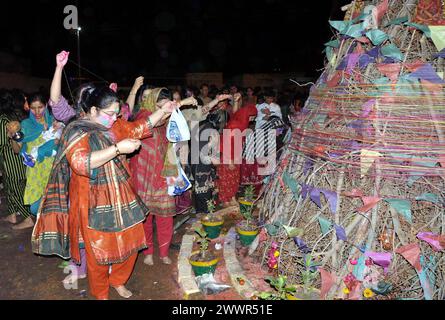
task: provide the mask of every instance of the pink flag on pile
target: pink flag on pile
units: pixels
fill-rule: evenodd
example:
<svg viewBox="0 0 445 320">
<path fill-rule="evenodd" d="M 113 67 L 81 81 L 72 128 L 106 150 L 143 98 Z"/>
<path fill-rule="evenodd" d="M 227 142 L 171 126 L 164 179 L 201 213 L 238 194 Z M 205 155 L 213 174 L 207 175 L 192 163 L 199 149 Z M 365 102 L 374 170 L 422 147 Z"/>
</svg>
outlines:
<svg viewBox="0 0 445 320">
<path fill-rule="evenodd" d="M 374 263 L 384 268 L 384 272 L 387 273 L 388 271 L 389 265 L 390 267 L 392 257 L 391 253 L 386 252 L 382 253 L 378 252 L 366 252 L 365 255 L 370 258 L 371 258 Z"/>
<path fill-rule="evenodd" d="M 440 238 L 442 237 L 438 235 L 430 232 L 423 232 L 418 234 L 417 233 L 417 238 L 426 242 L 431 245 L 434 250 L 438 252 L 439 251 L 441 251 L 445 249 L 440 243 Z"/>
<path fill-rule="evenodd" d="M 387 11 L 389 7 L 389 1 L 387 0 L 383 0 L 377 7 L 377 16 L 378 22 L 379 24 L 384 15 Z"/>
<path fill-rule="evenodd" d="M 353 189 L 349 192 L 343 192 L 343 195 L 349 197 L 360 197 L 360 198 L 364 197 L 364 194 L 362 190 L 358 189 Z M 445 156 L 444 159 L 445 161 Z"/>
<path fill-rule="evenodd" d="M 402 66 L 400 63 L 385 64 L 381 63 L 383 64 L 377 64 L 377 68 L 379 71 L 381 73 L 387 77 L 392 81 L 397 81 L 399 77 L 399 74 L 401 70 Z"/>
<path fill-rule="evenodd" d="M 397 252 L 395 253 L 401 254 L 416 270 L 420 272 L 422 268 L 421 269 L 420 258 L 420 248 L 418 244 L 414 243 L 401 247 L 395 251 Z"/>
<path fill-rule="evenodd" d="M 336 278 L 335 274 L 331 273 L 328 272 L 321 268 L 319 268 L 320 273 L 321 277 L 321 293 L 320 295 L 321 299 L 325 299 L 327 294 L 332 287 L 335 283 L 336 282 Z"/>
<path fill-rule="evenodd" d="M 361 207 L 356 210 L 359 212 L 360 212 L 364 213 L 370 210 L 376 206 L 381 200 L 381 198 L 376 196 L 372 196 L 370 197 L 362 197 L 363 203 L 364 201 L 364 206 Z"/>
</svg>

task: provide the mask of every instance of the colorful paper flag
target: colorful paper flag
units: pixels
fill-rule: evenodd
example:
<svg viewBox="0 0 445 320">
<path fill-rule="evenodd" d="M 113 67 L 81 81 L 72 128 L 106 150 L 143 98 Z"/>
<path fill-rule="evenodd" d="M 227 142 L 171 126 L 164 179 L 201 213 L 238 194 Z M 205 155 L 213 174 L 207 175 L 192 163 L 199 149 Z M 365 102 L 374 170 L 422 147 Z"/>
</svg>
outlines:
<svg viewBox="0 0 445 320">
<path fill-rule="evenodd" d="M 332 222 L 331 222 L 323 217 L 319 216 L 318 219 L 320 226 L 322 234 L 325 235 L 329 232 L 332 227 Z"/>
<path fill-rule="evenodd" d="M 433 203 L 439 203 L 440 199 L 438 195 L 437 194 L 429 193 L 425 193 L 417 197 L 416 198 L 417 201 L 427 201 Z"/>
<path fill-rule="evenodd" d="M 380 266 L 384 268 L 384 272 L 387 273 L 388 271 L 389 266 L 391 262 L 392 257 L 391 253 L 386 252 L 382 253 L 378 252 L 366 252 L 365 255 L 366 256 L 370 258 L 374 263 L 375 264 Z"/>
<path fill-rule="evenodd" d="M 412 219 L 411 208 L 411 202 L 407 200 L 401 199 L 390 199 L 386 198 L 388 199 L 384 199 L 389 205 L 395 209 L 398 213 L 403 215 L 407 221 L 411 224 L 413 223 Z"/>
<path fill-rule="evenodd" d="M 295 237 L 293 238 L 294 242 L 300 250 L 301 251 L 306 254 L 311 252 L 311 250 L 307 245 L 302 239 L 298 237 Z"/>
<path fill-rule="evenodd" d="M 285 225 L 283 225 L 283 227 L 286 231 L 287 234 L 289 238 L 299 237 L 303 236 L 304 232 L 303 229 L 299 228 L 296 228 Z"/>
<path fill-rule="evenodd" d="M 346 233 L 344 228 L 338 225 L 334 224 L 334 227 L 336 231 L 336 235 L 338 240 L 347 241 L 347 238 Z"/>
<path fill-rule="evenodd" d="M 410 78 L 415 78 L 429 81 L 429 82 L 437 84 L 445 84 L 445 81 L 439 77 L 437 73 L 431 64 L 427 63 L 409 75 Z"/>
<path fill-rule="evenodd" d="M 442 251 L 445 249 L 440 243 L 441 236 L 436 234 L 431 232 L 422 232 L 418 234 L 417 233 L 417 238 L 430 244 L 433 249 L 437 252 Z M 445 236 L 443 236 L 441 237 L 445 237 Z"/>
<path fill-rule="evenodd" d="M 369 39 L 375 45 L 380 45 L 385 41 L 389 39 L 388 35 L 384 32 L 380 30 L 376 29 L 375 30 L 371 30 L 366 33 L 366 35 Z"/>
<path fill-rule="evenodd" d="M 323 269 L 324 268 L 319 268 L 320 273 L 321 277 L 321 286 L 320 297 L 321 299 L 325 299 L 329 291 L 335 283 L 336 281 L 336 276 L 334 273 L 330 273 Z"/>
<path fill-rule="evenodd" d="M 381 48 L 381 52 L 383 56 L 392 58 L 399 61 L 403 61 L 404 59 L 404 57 L 402 53 L 399 48 L 395 45 L 394 44 L 390 44 Z"/>
<path fill-rule="evenodd" d="M 421 271 L 420 256 L 420 248 L 418 244 L 417 243 L 413 243 L 402 247 L 396 250 L 396 253 L 401 254 L 416 270 L 420 272 Z"/>
<path fill-rule="evenodd" d="M 398 63 L 394 63 L 390 64 L 377 64 L 377 69 L 384 75 L 394 82 L 397 81 L 398 78 L 402 67 L 402 64 Z"/>
<path fill-rule="evenodd" d="M 439 52 L 445 48 L 445 26 L 429 26 L 430 31 L 431 33 L 431 37 L 436 47 Z"/>
<path fill-rule="evenodd" d="M 378 158 L 383 155 L 382 154 L 376 151 L 375 151 L 363 149 L 361 151 L 361 177 L 364 177 L 367 172 L 368 172 L 370 168 L 377 158 Z"/>
<path fill-rule="evenodd" d="M 364 213 L 370 210 L 376 206 L 381 200 L 381 198 L 376 196 L 371 196 L 367 197 L 362 197 L 362 200 L 364 204 L 364 205 L 356 210 L 359 212 L 360 212 Z"/>
</svg>

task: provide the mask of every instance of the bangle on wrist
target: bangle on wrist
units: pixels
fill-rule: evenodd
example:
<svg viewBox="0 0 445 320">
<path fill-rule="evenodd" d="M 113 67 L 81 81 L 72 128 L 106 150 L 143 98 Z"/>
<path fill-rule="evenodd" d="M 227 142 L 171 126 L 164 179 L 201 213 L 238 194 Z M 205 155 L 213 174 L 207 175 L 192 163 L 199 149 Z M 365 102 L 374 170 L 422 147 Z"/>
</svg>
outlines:
<svg viewBox="0 0 445 320">
<path fill-rule="evenodd" d="M 120 155 L 120 151 L 116 143 L 115 146 L 114 144 L 116 156 L 119 156 Z"/>
</svg>

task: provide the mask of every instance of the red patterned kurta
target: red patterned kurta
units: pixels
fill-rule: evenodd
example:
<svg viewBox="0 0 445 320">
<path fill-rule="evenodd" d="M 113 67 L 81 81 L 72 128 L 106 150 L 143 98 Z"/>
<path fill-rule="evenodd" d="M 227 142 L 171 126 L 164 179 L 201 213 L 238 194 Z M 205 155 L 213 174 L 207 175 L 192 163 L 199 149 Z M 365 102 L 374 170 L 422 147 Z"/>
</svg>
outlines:
<svg viewBox="0 0 445 320">
<path fill-rule="evenodd" d="M 164 164 L 165 156 L 167 152 L 169 143 L 166 137 L 166 126 L 165 125 L 153 129 L 153 136 L 142 140 L 142 145 L 139 153 L 132 158 L 130 162 L 134 185 L 138 194 L 150 210 L 150 214 L 165 217 L 173 217 L 176 213 L 175 198 L 168 195 L 166 177 L 162 176 L 162 172 L 164 168 Z M 140 111 L 136 119 L 145 118 L 151 113 L 147 111 Z"/>
</svg>

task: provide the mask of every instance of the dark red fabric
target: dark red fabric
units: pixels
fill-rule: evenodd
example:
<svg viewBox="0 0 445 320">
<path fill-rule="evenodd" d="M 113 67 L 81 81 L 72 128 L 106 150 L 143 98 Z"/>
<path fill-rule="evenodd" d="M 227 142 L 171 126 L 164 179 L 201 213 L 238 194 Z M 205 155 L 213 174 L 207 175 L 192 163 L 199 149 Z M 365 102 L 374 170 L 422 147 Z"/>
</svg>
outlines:
<svg viewBox="0 0 445 320">
<path fill-rule="evenodd" d="M 221 202 L 229 202 L 232 198 L 236 196 L 240 183 L 240 167 L 242 156 L 242 145 L 240 149 L 236 148 L 234 136 L 231 135 L 224 138 L 222 134 L 221 141 L 221 158 L 222 164 L 218 166 L 217 171 L 218 178 L 217 183 L 219 192 L 218 197 Z M 238 129 L 242 132 L 249 127 L 249 117 L 257 115 L 257 108 L 253 105 L 249 105 L 242 108 L 236 112 L 228 123 L 225 129 L 231 129 L 233 130 Z M 223 145 L 230 145 L 231 150 L 229 155 L 227 154 L 230 150 L 224 150 Z M 235 165 L 224 164 L 229 159 L 231 163 L 235 161 Z M 245 138 L 243 138 L 243 145 L 245 141 Z"/>
</svg>

